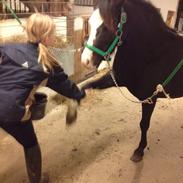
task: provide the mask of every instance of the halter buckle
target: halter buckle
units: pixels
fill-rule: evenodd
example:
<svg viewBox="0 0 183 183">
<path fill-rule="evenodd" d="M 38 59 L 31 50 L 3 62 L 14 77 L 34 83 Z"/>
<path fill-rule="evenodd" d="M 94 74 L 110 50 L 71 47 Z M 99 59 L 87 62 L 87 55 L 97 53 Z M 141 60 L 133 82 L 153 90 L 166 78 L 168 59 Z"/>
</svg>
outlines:
<svg viewBox="0 0 183 183">
<path fill-rule="evenodd" d="M 123 42 L 121 41 L 123 40 L 119 40 L 118 44 L 117 45 L 118 47 L 121 46 Z"/>
<path fill-rule="evenodd" d="M 107 61 L 111 61 L 111 57 L 110 56 L 112 55 L 108 54 L 104 56 L 104 59 Z"/>
<path fill-rule="evenodd" d="M 153 101 L 151 97 L 148 98 L 143 101 L 143 103 L 152 104 L 153 104 Z"/>
</svg>

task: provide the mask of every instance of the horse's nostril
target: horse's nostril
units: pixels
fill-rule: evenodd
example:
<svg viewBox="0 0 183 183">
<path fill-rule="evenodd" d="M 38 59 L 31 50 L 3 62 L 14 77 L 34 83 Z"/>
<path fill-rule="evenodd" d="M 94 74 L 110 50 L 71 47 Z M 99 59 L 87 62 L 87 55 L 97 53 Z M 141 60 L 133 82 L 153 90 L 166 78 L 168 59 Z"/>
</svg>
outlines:
<svg viewBox="0 0 183 183">
<path fill-rule="evenodd" d="M 90 62 L 87 58 L 86 60 L 82 61 L 82 64 L 86 67 L 88 68 L 90 66 Z"/>
<path fill-rule="evenodd" d="M 81 55 L 81 60 L 82 64 L 86 66 L 87 68 L 90 64 L 90 61 L 92 57 L 92 52 L 90 50 L 86 49 L 85 48 Z"/>
<path fill-rule="evenodd" d="M 90 61 L 89 63 L 89 60 L 86 60 L 86 65 L 89 65 Z"/>
</svg>

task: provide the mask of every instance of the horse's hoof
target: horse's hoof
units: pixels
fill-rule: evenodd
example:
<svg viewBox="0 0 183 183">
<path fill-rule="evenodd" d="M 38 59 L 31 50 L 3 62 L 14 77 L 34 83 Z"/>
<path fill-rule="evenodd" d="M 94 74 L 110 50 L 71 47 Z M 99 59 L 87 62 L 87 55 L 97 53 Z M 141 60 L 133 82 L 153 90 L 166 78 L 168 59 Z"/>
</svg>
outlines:
<svg viewBox="0 0 183 183">
<path fill-rule="evenodd" d="M 131 156 L 130 160 L 134 162 L 139 162 L 143 159 L 143 155 L 142 155 L 135 153 Z"/>
<path fill-rule="evenodd" d="M 48 173 L 44 172 L 42 175 L 40 183 L 49 183 L 49 177 Z"/>
</svg>

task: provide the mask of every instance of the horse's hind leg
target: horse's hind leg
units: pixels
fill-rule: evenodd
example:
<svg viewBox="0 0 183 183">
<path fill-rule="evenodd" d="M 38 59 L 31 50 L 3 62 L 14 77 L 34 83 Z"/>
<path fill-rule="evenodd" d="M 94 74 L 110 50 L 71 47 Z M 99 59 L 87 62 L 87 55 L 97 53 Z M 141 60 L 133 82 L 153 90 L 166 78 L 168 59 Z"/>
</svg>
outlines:
<svg viewBox="0 0 183 183">
<path fill-rule="evenodd" d="M 140 123 L 141 133 L 141 139 L 138 147 L 134 152 L 131 158 L 132 161 L 137 162 L 142 160 L 144 153 L 144 149 L 147 145 L 147 131 L 149 127 L 150 123 L 150 119 L 156 103 L 156 99 L 153 104 L 142 104 L 142 118 Z"/>
</svg>

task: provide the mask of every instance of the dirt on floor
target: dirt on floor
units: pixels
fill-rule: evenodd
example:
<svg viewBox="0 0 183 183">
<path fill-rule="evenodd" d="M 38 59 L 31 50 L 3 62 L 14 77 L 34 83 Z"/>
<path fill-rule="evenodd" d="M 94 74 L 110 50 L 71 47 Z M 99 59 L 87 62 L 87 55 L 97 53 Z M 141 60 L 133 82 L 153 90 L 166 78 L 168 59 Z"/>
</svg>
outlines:
<svg viewBox="0 0 183 183">
<path fill-rule="evenodd" d="M 143 161 L 136 163 L 130 161 L 130 157 L 137 146 L 139 142 L 140 134 L 139 123 L 141 116 L 141 105 L 133 103 L 121 97 L 119 91 L 115 88 L 111 88 L 100 91 L 94 90 L 89 92 L 86 99 L 82 102 L 78 112 L 78 118 L 76 123 L 68 128 L 65 124 L 66 106 L 62 104 L 55 103 L 51 98 L 55 93 L 48 90 L 44 89 L 49 95 L 50 99 L 48 105 L 46 116 L 41 120 L 34 122 L 35 129 L 42 149 L 43 165 L 43 171 L 49 172 L 50 176 L 50 183 L 183 183 L 183 98 L 170 100 L 166 99 L 159 100 L 156 107 L 151 120 L 151 124 L 148 135 L 148 144 Z M 25 166 L 23 151 L 22 147 L 12 138 L 0 129 L 0 183 L 28 183 Z M 130 99 L 134 98 L 124 87 L 123 91 Z"/>
</svg>

